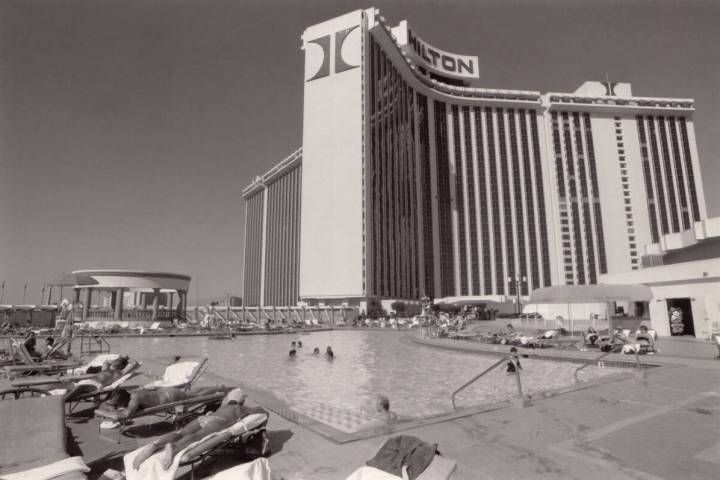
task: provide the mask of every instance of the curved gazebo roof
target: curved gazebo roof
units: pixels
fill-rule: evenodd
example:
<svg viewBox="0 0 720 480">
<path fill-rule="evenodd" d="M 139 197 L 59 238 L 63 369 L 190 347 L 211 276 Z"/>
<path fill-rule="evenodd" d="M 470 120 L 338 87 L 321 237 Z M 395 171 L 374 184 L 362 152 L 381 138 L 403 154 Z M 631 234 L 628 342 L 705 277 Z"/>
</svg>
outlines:
<svg viewBox="0 0 720 480">
<path fill-rule="evenodd" d="M 167 272 L 113 269 L 97 269 L 95 270 L 79 270 L 71 272 L 75 277 L 75 288 L 112 289 L 123 288 L 138 291 L 148 291 L 159 289 L 163 292 L 174 291 L 188 291 L 191 277 L 183 274 Z"/>
</svg>

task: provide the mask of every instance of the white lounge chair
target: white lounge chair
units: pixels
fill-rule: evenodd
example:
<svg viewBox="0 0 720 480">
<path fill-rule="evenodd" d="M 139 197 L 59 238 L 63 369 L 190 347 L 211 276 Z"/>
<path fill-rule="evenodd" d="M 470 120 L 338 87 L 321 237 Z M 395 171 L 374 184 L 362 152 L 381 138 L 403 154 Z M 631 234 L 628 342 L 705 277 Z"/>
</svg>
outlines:
<svg viewBox="0 0 720 480">
<path fill-rule="evenodd" d="M 67 375 L 82 375 L 86 373 L 89 368 L 94 367 L 102 367 L 107 360 L 111 362 L 119 358 L 121 356 L 119 354 L 109 353 L 104 354 L 100 354 L 95 357 L 87 363 L 79 367 L 67 370 Z"/>
<path fill-rule="evenodd" d="M 202 360 L 178 362 L 167 366 L 161 378 L 145 385 L 141 388 L 148 389 L 153 389 L 167 387 L 173 387 L 186 389 L 190 387 L 207 368 L 208 358 L 203 358 Z"/>
</svg>

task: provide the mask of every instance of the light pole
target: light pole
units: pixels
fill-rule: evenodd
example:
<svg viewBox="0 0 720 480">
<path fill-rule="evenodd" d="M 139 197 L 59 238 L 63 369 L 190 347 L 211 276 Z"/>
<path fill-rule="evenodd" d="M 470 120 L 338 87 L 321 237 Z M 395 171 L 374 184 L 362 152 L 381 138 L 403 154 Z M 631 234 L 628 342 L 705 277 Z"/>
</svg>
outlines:
<svg viewBox="0 0 720 480">
<path fill-rule="evenodd" d="M 515 275 L 514 277 L 508 276 L 507 279 L 508 283 L 511 284 L 514 282 L 516 291 L 516 300 L 517 304 L 516 308 L 518 317 L 522 313 L 521 300 L 521 292 L 520 287 L 522 282 L 523 284 L 527 282 L 527 277 L 525 276 Z"/>
</svg>

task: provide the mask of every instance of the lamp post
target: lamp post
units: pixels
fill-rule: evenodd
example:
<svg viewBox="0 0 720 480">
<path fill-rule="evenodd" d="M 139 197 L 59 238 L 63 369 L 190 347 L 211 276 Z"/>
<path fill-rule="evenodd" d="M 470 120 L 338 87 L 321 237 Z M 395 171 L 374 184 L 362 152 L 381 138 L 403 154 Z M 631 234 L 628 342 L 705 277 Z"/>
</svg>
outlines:
<svg viewBox="0 0 720 480">
<path fill-rule="evenodd" d="M 522 282 L 523 284 L 527 282 L 527 277 L 525 276 L 515 275 L 514 277 L 508 276 L 507 279 L 508 283 L 511 284 L 514 282 L 516 291 L 516 296 L 517 305 L 516 307 L 518 317 L 522 311 L 521 302 L 521 296 L 520 287 Z"/>
</svg>

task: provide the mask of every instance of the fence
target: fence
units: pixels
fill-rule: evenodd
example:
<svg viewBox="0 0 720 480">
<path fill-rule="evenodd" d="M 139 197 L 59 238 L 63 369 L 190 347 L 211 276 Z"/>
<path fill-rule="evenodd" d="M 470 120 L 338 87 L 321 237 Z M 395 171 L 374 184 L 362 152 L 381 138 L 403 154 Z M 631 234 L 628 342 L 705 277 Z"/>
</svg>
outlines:
<svg viewBox="0 0 720 480">
<path fill-rule="evenodd" d="M 187 322 L 211 326 L 241 324 L 250 324 L 278 326 L 290 326 L 294 325 L 315 326 L 321 325 L 330 326 L 354 324 L 358 318 L 358 310 L 351 307 L 334 306 L 312 307 L 231 307 L 227 306 L 201 307 L 188 307 L 186 314 Z"/>
</svg>

